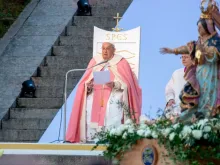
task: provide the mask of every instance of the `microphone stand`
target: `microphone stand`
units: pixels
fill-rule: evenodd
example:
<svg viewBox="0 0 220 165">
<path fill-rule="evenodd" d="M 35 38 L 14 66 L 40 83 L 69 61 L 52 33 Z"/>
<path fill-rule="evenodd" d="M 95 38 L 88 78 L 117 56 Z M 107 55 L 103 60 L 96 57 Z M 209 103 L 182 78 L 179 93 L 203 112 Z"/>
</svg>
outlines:
<svg viewBox="0 0 220 165">
<path fill-rule="evenodd" d="M 72 72 L 80 71 L 84 71 L 87 69 L 73 69 L 71 70 L 70 70 L 66 73 L 65 78 L 65 83 L 64 87 L 65 85 L 64 96 L 64 123 L 63 130 L 64 128 L 63 133 L 64 144 L 66 141 L 66 108 L 67 100 L 66 102 L 67 98 L 67 88 L 68 74 Z"/>
<path fill-rule="evenodd" d="M 104 60 L 106 61 L 103 61 L 91 67 L 84 69 L 73 69 L 66 72 L 65 78 L 64 93 L 64 102 L 65 100 L 64 105 L 64 123 L 63 130 L 64 128 L 63 133 L 63 141 L 65 144 L 66 140 L 66 114 L 67 110 L 66 112 L 67 97 L 67 86 L 68 74 L 72 72 L 81 71 L 85 71 L 89 69 L 91 69 L 95 67 L 104 63 L 107 63 L 108 61 L 109 60 Z"/>
</svg>

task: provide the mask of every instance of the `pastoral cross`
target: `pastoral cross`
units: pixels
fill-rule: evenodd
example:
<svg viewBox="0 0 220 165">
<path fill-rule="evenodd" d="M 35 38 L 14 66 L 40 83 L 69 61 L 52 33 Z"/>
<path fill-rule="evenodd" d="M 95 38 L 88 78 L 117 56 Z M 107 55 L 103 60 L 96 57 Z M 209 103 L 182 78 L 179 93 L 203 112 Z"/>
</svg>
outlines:
<svg viewBox="0 0 220 165">
<path fill-rule="evenodd" d="M 119 16 L 119 13 L 117 13 L 117 16 L 112 18 L 116 19 L 116 27 L 111 29 L 116 32 L 121 32 L 119 31 L 123 30 L 123 28 L 119 28 L 119 21 L 122 17 Z"/>
</svg>

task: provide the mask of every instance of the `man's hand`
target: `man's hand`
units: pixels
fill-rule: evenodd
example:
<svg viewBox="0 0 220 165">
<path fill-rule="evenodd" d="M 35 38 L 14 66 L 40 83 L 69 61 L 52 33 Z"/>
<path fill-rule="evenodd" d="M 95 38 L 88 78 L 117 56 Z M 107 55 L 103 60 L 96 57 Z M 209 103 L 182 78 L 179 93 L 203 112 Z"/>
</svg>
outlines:
<svg viewBox="0 0 220 165">
<path fill-rule="evenodd" d="M 110 88 L 114 88 L 114 82 L 111 82 L 104 84 Z"/>
<path fill-rule="evenodd" d="M 92 89 L 93 87 L 93 82 L 92 81 L 88 83 L 87 82 L 87 87 L 88 89 Z"/>
<path fill-rule="evenodd" d="M 86 84 L 87 88 L 87 94 L 90 94 L 92 92 L 93 88 L 93 81 L 90 81 L 90 82 Z"/>
<path fill-rule="evenodd" d="M 168 107 L 174 105 L 175 103 L 175 101 L 176 100 L 172 99 L 168 101 L 167 105 Z"/>
</svg>

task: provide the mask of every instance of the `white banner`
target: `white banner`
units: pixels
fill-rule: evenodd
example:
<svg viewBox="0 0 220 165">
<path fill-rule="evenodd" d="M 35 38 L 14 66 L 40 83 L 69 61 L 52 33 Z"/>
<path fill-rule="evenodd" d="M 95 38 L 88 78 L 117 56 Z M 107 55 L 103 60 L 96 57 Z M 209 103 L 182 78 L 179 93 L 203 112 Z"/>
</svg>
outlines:
<svg viewBox="0 0 220 165">
<path fill-rule="evenodd" d="M 139 75 L 139 67 L 140 47 L 140 27 L 127 31 L 118 32 L 108 31 L 95 27 L 94 26 L 94 30 L 93 49 L 93 56 L 99 55 L 102 53 L 102 49 L 101 49 L 103 41 L 104 42 L 109 42 L 114 43 L 116 50 L 115 54 L 120 55 L 126 59 L 129 63 L 133 71 L 137 77 L 138 79 Z"/>
</svg>

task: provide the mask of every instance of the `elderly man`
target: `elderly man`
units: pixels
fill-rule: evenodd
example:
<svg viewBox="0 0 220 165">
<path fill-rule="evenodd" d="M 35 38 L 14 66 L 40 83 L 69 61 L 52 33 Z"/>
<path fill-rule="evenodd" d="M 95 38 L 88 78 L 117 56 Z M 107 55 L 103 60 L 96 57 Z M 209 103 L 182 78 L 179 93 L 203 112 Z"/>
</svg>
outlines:
<svg viewBox="0 0 220 165">
<path fill-rule="evenodd" d="M 173 115 L 178 115 L 181 113 L 180 110 L 180 101 L 179 96 L 181 91 L 186 83 L 185 79 L 184 78 L 184 72 L 187 67 L 190 67 L 193 63 L 191 59 L 190 55 L 186 54 L 181 55 L 182 63 L 185 67 L 185 68 L 181 68 L 177 70 L 174 71 L 171 78 L 166 86 L 165 91 L 166 100 L 167 104 L 166 105 L 166 109 L 165 114 L 166 112 L 166 117 L 170 118 Z"/>
<path fill-rule="evenodd" d="M 116 127 L 125 121 L 128 117 L 124 111 L 122 107 L 119 106 L 118 102 L 121 102 L 128 106 L 131 114 L 134 114 L 134 116 L 137 121 L 138 122 L 141 111 L 142 94 L 138 82 L 129 65 L 127 61 L 123 57 L 114 54 L 116 49 L 112 43 L 105 42 L 102 46 L 102 56 L 98 55 L 93 58 L 89 63 L 88 68 L 104 60 L 108 60 L 107 64 L 103 64 L 87 70 L 81 80 L 78 86 L 71 115 L 66 137 L 67 141 L 74 143 L 75 142 L 82 142 L 91 141 L 94 134 L 102 128 Z M 104 71 L 107 70 L 110 72 L 110 82 L 102 85 L 94 84 L 93 73 L 95 71 Z"/>
</svg>

